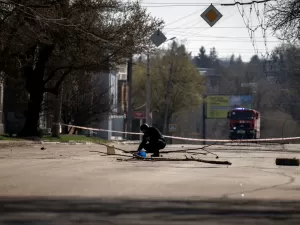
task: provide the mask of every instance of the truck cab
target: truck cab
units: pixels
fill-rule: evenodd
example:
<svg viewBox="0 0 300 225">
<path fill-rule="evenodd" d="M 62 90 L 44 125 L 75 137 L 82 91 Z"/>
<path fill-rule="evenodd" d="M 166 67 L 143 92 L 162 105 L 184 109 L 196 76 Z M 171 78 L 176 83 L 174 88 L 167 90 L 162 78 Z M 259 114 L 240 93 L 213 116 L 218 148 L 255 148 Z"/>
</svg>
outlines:
<svg viewBox="0 0 300 225">
<path fill-rule="evenodd" d="M 260 113 L 257 111 L 253 109 L 243 108 L 236 108 L 229 111 L 227 117 L 229 119 L 229 123 L 230 129 L 229 138 L 233 140 L 236 139 L 255 139 L 260 138 Z"/>
</svg>

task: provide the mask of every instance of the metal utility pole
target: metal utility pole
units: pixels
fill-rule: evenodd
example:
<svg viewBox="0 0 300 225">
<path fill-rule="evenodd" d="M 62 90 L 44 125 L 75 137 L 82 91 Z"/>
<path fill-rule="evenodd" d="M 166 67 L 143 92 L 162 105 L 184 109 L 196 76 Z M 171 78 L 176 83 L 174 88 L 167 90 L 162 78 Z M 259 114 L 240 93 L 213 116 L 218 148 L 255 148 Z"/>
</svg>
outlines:
<svg viewBox="0 0 300 225">
<path fill-rule="evenodd" d="M 123 110 L 125 116 L 124 120 L 124 124 L 123 126 L 124 132 L 127 132 L 128 116 L 128 94 L 127 89 L 128 91 L 127 85 L 127 81 L 123 83 L 122 86 L 123 102 L 124 103 Z M 127 139 L 127 133 L 124 133 L 124 138 Z"/>
<path fill-rule="evenodd" d="M 164 120 L 163 133 L 165 134 L 167 133 L 168 117 L 168 113 L 169 103 L 171 88 L 172 81 L 173 69 L 173 58 L 172 60 L 173 54 L 173 44 L 171 47 L 171 59 L 169 73 L 169 77 L 167 86 L 167 90 L 165 98 L 165 105 Z"/>
<path fill-rule="evenodd" d="M 206 95 L 203 95 L 202 98 L 202 138 L 205 139 L 206 139 L 206 98 L 207 100 Z M 203 141 L 203 145 L 206 145 L 206 143 L 207 142 Z"/>
<path fill-rule="evenodd" d="M 127 70 L 127 74 L 128 92 L 128 100 L 127 107 L 128 105 L 127 114 L 127 132 L 132 132 L 132 119 L 133 115 L 132 104 L 132 55 L 130 55 L 128 62 Z M 128 138 L 129 140 L 131 139 L 131 135 L 128 134 Z"/>
<path fill-rule="evenodd" d="M 146 123 L 149 125 L 151 125 L 150 111 L 151 103 L 151 97 L 150 80 L 150 54 L 148 49 L 147 56 L 147 62 L 146 79 Z"/>
<path fill-rule="evenodd" d="M 4 93 L 4 79 L 2 80 L 1 78 L 0 83 L 0 134 L 4 134 L 4 121 L 3 117 L 4 119 L 3 113 Z M 3 72 L 0 72 L 0 75 L 5 75 L 1 73 Z"/>
</svg>

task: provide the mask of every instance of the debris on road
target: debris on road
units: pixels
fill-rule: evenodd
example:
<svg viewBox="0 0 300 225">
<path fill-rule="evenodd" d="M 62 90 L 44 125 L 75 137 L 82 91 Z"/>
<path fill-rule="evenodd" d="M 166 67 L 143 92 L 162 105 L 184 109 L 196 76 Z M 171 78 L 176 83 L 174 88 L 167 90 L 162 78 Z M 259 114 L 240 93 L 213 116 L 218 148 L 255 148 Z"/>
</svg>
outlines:
<svg viewBox="0 0 300 225">
<path fill-rule="evenodd" d="M 293 158 L 276 158 L 276 162 L 275 160 L 276 165 L 289 166 L 299 166 L 299 159 Z"/>
</svg>

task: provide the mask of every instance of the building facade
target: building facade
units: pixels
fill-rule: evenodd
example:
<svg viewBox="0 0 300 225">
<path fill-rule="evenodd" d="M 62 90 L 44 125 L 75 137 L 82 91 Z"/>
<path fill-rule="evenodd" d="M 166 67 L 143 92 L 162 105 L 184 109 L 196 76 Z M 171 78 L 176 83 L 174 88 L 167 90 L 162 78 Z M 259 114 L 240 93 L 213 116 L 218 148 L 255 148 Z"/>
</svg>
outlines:
<svg viewBox="0 0 300 225">
<path fill-rule="evenodd" d="M 14 135 L 19 133 L 22 129 L 24 125 L 25 121 L 25 114 L 27 110 L 29 96 L 25 89 L 25 85 L 24 80 L 20 79 L 14 79 L 6 78 L 2 84 L 1 97 L 1 102 L 3 105 L 3 112 L 1 116 L 3 119 L 4 128 L 4 132 L 10 135 Z"/>
<path fill-rule="evenodd" d="M 100 131 L 78 130 L 78 134 L 86 135 L 91 136 L 96 136 L 103 139 L 110 140 L 119 140 L 123 139 L 123 133 L 115 133 L 111 131 L 124 131 L 124 120 L 125 116 L 122 107 L 122 102 L 121 89 L 120 87 L 124 82 L 127 78 L 126 66 L 121 66 L 116 70 L 112 70 L 95 73 L 97 85 L 95 82 L 95 85 L 99 86 L 99 91 L 101 94 L 104 90 L 108 90 L 108 97 L 110 98 L 111 110 L 108 112 L 102 113 L 99 117 L 99 121 L 93 122 L 86 127 L 106 130 L 104 131 Z M 53 111 L 56 109 L 49 109 L 47 102 L 53 101 L 53 99 L 48 99 L 54 96 L 49 94 L 45 93 L 42 112 L 40 114 L 40 128 L 46 131 L 50 131 L 52 127 L 54 115 Z M 60 129 L 61 133 L 63 130 L 63 126 Z M 57 104 L 53 106 L 56 107 Z"/>
<path fill-rule="evenodd" d="M 101 122 L 98 124 L 94 124 L 96 128 L 103 129 L 109 131 L 99 131 L 96 135 L 100 138 L 108 140 L 122 140 L 124 135 L 121 133 L 111 132 L 114 131 L 124 131 L 124 120 L 125 116 L 122 110 L 122 101 L 119 99 L 122 98 L 120 86 L 123 80 L 127 79 L 126 66 L 121 66 L 115 71 L 110 71 L 102 74 L 99 76 L 103 79 L 102 82 L 103 88 L 109 87 L 109 96 L 111 96 L 113 106 L 111 112 L 103 114 Z"/>
</svg>

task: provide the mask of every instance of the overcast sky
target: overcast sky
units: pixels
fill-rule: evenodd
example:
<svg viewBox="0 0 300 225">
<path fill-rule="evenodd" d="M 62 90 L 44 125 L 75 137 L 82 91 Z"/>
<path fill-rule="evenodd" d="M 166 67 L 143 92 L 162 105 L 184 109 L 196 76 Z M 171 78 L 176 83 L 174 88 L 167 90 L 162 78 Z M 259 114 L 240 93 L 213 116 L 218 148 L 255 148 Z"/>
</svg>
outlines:
<svg viewBox="0 0 300 225">
<path fill-rule="evenodd" d="M 246 27 L 245 23 L 254 28 L 259 25 L 264 23 L 264 4 L 256 4 L 252 6 L 252 12 L 250 16 L 250 5 L 240 6 L 221 6 L 220 3 L 234 3 L 234 0 L 213 0 L 209 1 L 205 0 L 143 0 L 142 5 L 154 16 L 165 20 L 165 27 L 162 32 L 169 38 L 175 37 L 186 45 L 187 49 L 194 55 L 198 55 L 199 49 L 202 45 L 209 51 L 210 48 L 215 47 L 220 58 L 224 58 L 228 57 L 232 54 L 241 55 L 244 61 L 248 61 L 256 51 L 260 54 L 266 55 L 266 53 L 271 51 L 274 47 L 280 44 L 280 41 L 272 35 L 270 29 L 266 33 L 266 38 L 263 37 L 262 29 L 258 28 L 254 33 L 253 39 L 250 38 L 249 31 Z M 212 28 L 200 16 L 211 3 L 220 11 L 223 16 Z M 238 0 L 241 2 L 248 2 L 251 0 Z M 253 47 L 253 40 L 255 47 Z"/>
</svg>

